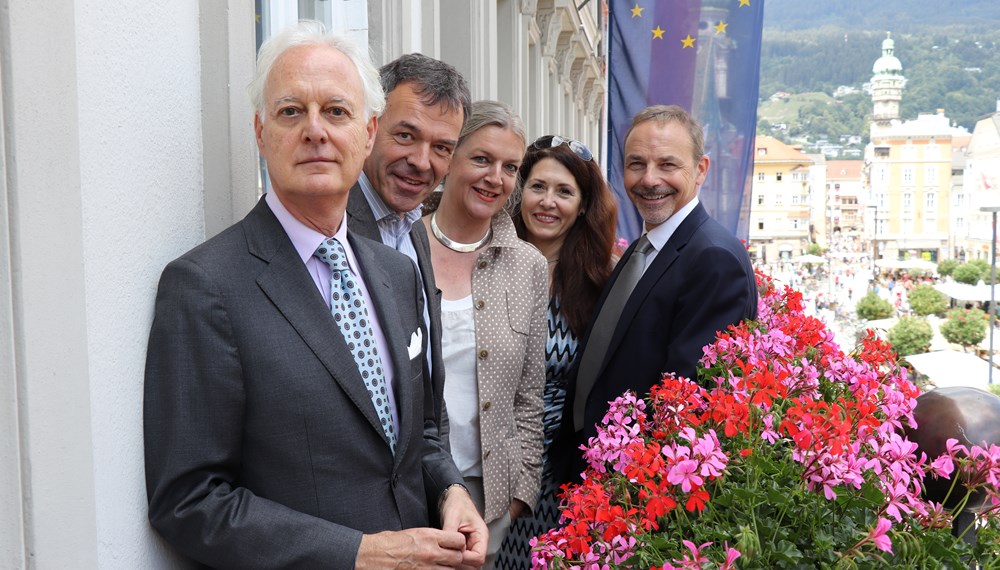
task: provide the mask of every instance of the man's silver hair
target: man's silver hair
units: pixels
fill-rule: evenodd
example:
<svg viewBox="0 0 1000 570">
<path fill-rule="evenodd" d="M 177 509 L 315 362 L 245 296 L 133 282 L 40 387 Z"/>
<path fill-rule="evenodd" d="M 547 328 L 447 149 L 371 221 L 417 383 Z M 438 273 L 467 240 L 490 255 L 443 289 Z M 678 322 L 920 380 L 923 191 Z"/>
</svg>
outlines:
<svg viewBox="0 0 1000 570">
<path fill-rule="evenodd" d="M 343 53 L 353 63 L 361 78 L 365 101 L 365 120 L 382 114 L 385 106 L 385 96 L 381 86 L 378 71 L 372 63 L 367 50 L 362 49 L 357 43 L 346 37 L 329 33 L 321 22 L 310 20 L 302 20 L 296 25 L 283 30 L 265 41 L 259 50 L 254 77 L 248 88 L 248 93 L 257 114 L 262 122 L 266 119 L 264 95 L 265 84 L 275 61 L 288 50 L 295 47 L 307 45 L 324 45 L 329 46 Z"/>
</svg>

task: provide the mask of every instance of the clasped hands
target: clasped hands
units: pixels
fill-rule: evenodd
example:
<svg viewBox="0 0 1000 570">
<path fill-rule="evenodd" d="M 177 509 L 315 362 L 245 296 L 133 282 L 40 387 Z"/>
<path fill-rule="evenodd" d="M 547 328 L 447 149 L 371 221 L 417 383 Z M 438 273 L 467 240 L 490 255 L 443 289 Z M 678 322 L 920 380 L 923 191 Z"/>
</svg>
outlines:
<svg viewBox="0 0 1000 570">
<path fill-rule="evenodd" d="M 481 567 L 485 561 L 488 539 L 487 527 L 466 490 L 460 486 L 452 486 L 447 489 L 442 497 L 440 510 L 442 529 L 426 528 L 415 528 L 398 531 L 389 531 L 362 536 L 355 568 L 359 570 L 376 569 L 473 569 Z"/>
</svg>

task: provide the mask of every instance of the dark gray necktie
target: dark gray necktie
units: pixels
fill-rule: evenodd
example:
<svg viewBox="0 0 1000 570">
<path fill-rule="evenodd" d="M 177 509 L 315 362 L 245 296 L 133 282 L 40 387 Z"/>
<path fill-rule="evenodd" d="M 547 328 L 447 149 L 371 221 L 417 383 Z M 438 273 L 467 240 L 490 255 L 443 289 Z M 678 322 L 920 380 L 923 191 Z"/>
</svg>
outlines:
<svg viewBox="0 0 1000 570">
<path fill-rule="evenodd" d="M 644 233 L 640 238 L 600 309 L 600 312 L 592 329 L 579 365 L 573 409 L 574 425 L 576 432 L 583 428 L 585 406 L 587 398 L 596 381 L 603 364 L 611 339 L 618 324 L 623 308 L 643 273 L 647 255 L 653 247 Z"/>
</svg>

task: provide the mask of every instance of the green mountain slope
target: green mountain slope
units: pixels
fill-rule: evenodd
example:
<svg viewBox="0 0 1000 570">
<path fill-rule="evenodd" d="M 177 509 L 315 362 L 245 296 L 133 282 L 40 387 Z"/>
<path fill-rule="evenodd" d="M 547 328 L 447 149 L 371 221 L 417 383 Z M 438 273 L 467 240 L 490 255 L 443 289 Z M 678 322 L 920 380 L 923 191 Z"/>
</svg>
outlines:
<svg viewBox="0 0 1000 570">
<path fill-rule="evenodd" d="M 952 25 L 985 25 L 995 28 L 996 23 L 1000 21 L 1000 4 L 995 0 L 863 0 L 765 0 L 765 28 L 773 30 L 802 30 L 829 26 L 845 30 L 878 30 L 893 29 L 902 34 L 932 27 Z"/>
<path fill-rule="evenodd" d="M 865 116 L 871 112 L 870 96 L 862 92 L 823 102 L 797 96 L 806 93 L 834 94 L 839 85 L 859 90 L 871 79 L 873 62 L 881 55 L 881 44 L 886 31 L 891 31 L 907 82 L 901 106 L 903 119 L 913 119 L 919 113 L 943 109 L 950 119 L 971 130 L 978 119 L 996 110 L 1000 91 L 1000 35 L 995 31 L 1000 24 L 1000 2 L 962 1 L 889 0 L 877 3 L 854 0 L 825 0 L 819 3 L 796 0 L 766 0 L 764 38 L 762 43 L 760 96 L 763 103 L 776 92 L 788 92 L 794 96 L 778 105 L 761 105 L 759 131 L 787 139 L 790 133 L 809 134 L 813 140 L 847 134 L 867 135 Z M 788 131 L 772 131 L 769 125 L 778 122 L 787 123 Z"/>
</svg>

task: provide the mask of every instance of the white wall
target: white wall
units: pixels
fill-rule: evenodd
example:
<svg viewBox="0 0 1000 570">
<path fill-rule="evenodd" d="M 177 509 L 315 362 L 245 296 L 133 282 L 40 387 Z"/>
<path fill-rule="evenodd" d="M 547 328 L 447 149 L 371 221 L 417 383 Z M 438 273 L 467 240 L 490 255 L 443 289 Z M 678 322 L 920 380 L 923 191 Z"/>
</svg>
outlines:
<svg viewBox="0 0 1000 570">
<path fill-rule="evenodd" d="M 201 102 L 198 3 L 193 0 L 161 2 L 81 0 L 76 3 L 78 123 L 82 218 L 82 259 L 92 442 L 98 566 L 104 568 L 152 568 L 157 557 L 145 515 L 146 499 L 143 470 L 142 393 L 145 351 L 158 273 L 168 261 L 200 242 L 205 236 L 201 157 Z"/>
<path fill-rule="evenodd" d="M 57 0 L 46 5 L 44 22 L 38 15 L 39 6 L 11 2 L 0 11 L 4 18 L 3 83 L 5 166 L 9 230 L 0 238 L 8 240 L 12 320 L 1 335 L 13 339 L 13 367 L 3 379 L 5 390 L 16 396 L 17 446 L 0 468 L 19 477 L 16 510 L 23 520 L 4 512 L 2 533 L 23 534 L 19 543 L 10 545 L 15 564 L 46 568 L 69 567 L 71 551 L 80 567 L 93 566 L 96 561 L 95 499 L 93 493 L 93 460 L 91 452 L 88 372 L 81 208 L 75 50 L 54 50 L 49 38 L 60 38 L 60 44 L 75 42 L 74 10 L 70 0 Z M 44 547 L 59 544 L 58 550 Z"/>
<path fill-rule="evenodd" d="M 253 59 L 253 3 L 231 0 L 203 4 L 195 0 L 165 2 L 82 0 L 27 1 L 0 0 L 0 175 L 0 398 L 0 568 L 174 568 L 187 566 L 165 546 L 147 524 L 142 440 L 142 390 L 146 343 L 158 275 L 166 263 L 242 215 L 253 202 L 255 174 L 251 117 L 244 93 Z"/>
</svg>

